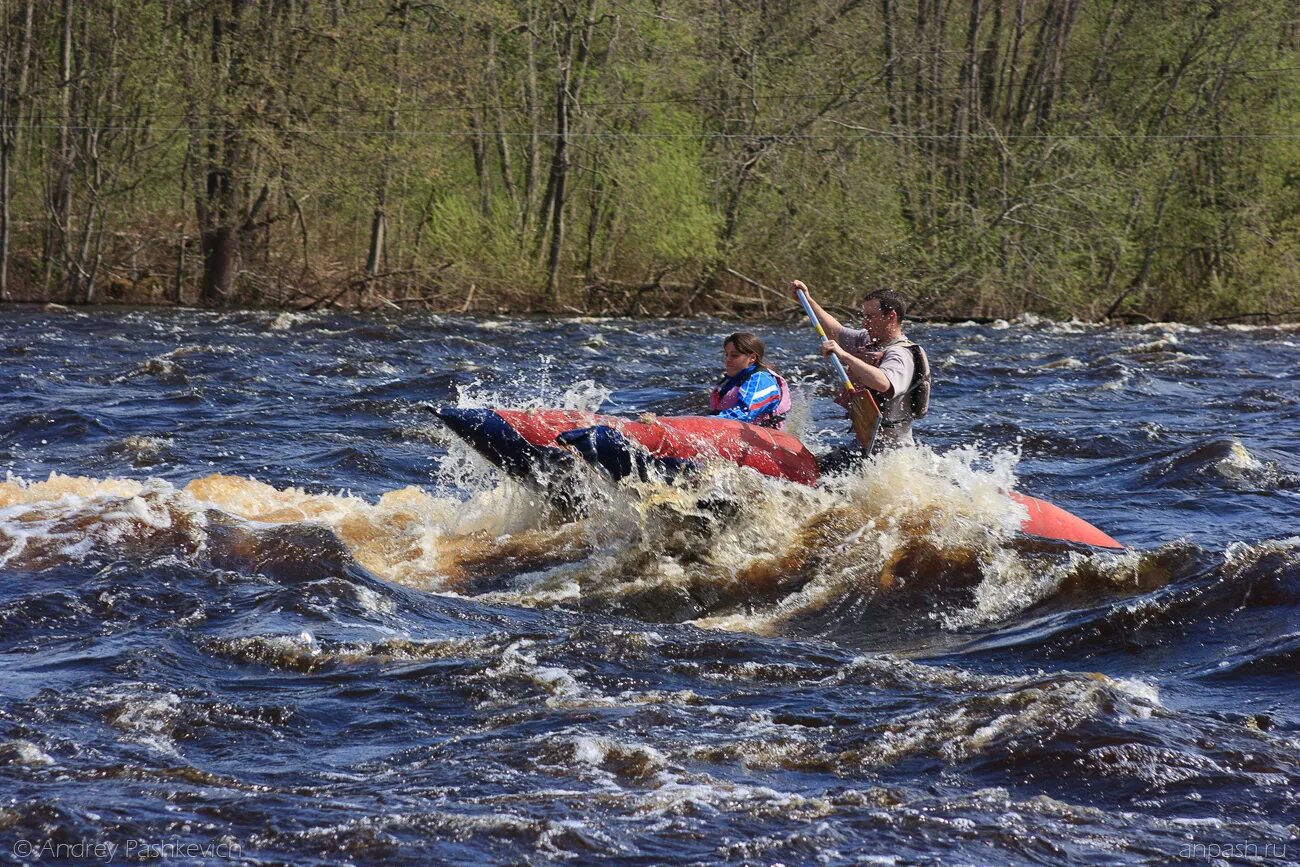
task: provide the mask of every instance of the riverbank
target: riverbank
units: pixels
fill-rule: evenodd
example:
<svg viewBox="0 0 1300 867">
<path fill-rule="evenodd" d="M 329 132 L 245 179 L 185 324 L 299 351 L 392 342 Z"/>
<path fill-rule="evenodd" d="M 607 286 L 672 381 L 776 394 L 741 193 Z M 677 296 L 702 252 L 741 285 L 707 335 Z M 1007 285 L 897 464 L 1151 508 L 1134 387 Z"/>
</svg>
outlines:
<svg viewBox="0 0 1300 867">
<path fill-rule="evenodd" d="M 356 313 L 394 311 L 468 315 L 570 316 L 619 317 L 650 319 L 701 316 L 758 321 L 791 321 L 804 315 L 784 294 L 767 289 L 761 294 L 741 295 L 722 290 L 706 298 L 663 291 L 650 296 L 593 292 L 593 300 L 582 306 L 568 302 L 552 306 L 519 296 L 502 297 L 480 292 L 472 286 L 461 292 L 443 292 L 393 298 L 376 294 L 348 298 L 340 294 L 323 296 L 287 294 L 278 303 L 216 308 L 156 298 L 155 293 L 126 290 L 114 297 L 104 297 L 92 303 L 70 304 L 52 300 L 24 299 L 0 301 L 0 308 L 51 307 L 72 309 L 127 308 L 178 310 L 317 312 L 331 311 Z M 1288 325 L 1300 323 L 1300 310 L 1256 311 L 1189 319 L 1158 318 L 1135 310 L 1103 319 L 1092 319 L 1077 315 L 1053 317 L 1029 309 L 995 315 L 984 313 L 930 313 L 909 311 L 907 321 L 920 323 L 996 325 L 1000 323 L 1035 321 L 1071 321 L 1128 324 L 1175 322 L 1194 325 Z M 855 297 L 841 290 L 823 304 L 844 321 L 853 321 L 859 314 Z"/>
</svg>

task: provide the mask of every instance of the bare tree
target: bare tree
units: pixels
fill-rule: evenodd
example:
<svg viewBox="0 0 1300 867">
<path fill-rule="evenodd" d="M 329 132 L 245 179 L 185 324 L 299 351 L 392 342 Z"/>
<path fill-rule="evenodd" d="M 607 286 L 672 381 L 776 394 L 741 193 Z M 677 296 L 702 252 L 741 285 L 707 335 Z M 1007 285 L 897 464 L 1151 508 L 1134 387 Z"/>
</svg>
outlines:
<svg viewBox="0 0 1300 867">
<path fill-rule="evenodd" d="M 31 98 L 28 92 L 34 16 L 34 0 L 27 0 L 20 9 L 7 10 L 0 22 L 3 52 L 0 56 L 0 121 L 0 300 L 8 300 L 11 233 L 11 173 L 19 142 L 19 124 L 23 103 Z"/>
</svg>

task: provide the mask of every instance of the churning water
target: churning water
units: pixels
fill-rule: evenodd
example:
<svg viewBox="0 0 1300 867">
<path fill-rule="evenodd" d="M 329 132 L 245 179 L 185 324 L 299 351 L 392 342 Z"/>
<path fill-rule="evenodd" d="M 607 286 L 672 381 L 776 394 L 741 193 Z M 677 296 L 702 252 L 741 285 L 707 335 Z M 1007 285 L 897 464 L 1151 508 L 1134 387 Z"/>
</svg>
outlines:
<svg viewBox="0 0 1300 867">
<path fill-rule="evenodd" d="M 1300 600 L 1300 330 L 1177 327 L 1110 328 L 1046 322 L 915 328 L 935 364 L 936 396 L 919 448 L 889 455 L 862 474 L 814 491 L 721 466 L 684 489 L 592 490 L 597 507 L 568 523 L 450 439 L 419 404 L 588 407 L 614 413 L 698 413 L 734 322 L 522 319 L 5 308 L 0 343 L 0 607 L 0 857 L 26 863 L 64 858 L 145 857 L 285 863 L 574 863 L 901 864 L 1292 863 L 1298 861 Z M 770 360 L 796 383 L 795 432 L 819 450 L 843 429 L 810 335 L 795 326 L 769 327 Z M 1021 539 L 1010 486 L 1068 508 L 1132 547 L 1093 553 Z"/>
</svg>

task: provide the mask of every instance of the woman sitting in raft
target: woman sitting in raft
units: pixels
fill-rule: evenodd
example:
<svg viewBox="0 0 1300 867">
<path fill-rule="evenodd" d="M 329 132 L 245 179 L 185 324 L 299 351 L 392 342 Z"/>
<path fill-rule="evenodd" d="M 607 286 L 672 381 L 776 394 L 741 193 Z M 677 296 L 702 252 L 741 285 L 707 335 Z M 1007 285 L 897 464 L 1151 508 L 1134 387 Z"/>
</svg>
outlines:
<svg viewBox="0 0 1300 867">
<path fill-rule="evenodd" d="M 754 333 L 736 332 L 727 337 L 723 344 L 724 366 L 725 373 L 715 386 L 710 396 L 710 411 L 717 416 L 779 429 L 783 427 L 791 402 L 786 380 L 763 364 L 765 345 Z"/>
</svg>

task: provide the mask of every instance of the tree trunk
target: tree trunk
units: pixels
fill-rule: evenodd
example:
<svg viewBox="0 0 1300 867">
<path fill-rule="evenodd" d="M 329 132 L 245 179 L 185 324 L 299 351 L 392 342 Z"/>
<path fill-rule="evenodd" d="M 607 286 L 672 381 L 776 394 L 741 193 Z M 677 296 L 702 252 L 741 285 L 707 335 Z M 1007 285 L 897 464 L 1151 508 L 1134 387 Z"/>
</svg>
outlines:
<svg viewBox="0 0 1300 867">
<path fill-rule="evenodd" d="M 520 212 L 520 249 L 523 250 L 531 228 L 540 171 L 540 101 L 537 73 L 536 45 L 538 41 L 537 30 L 536 4 L 530 1 L 528 26 L 525 40 L 526 50 L 524 64 L 523 98 L 528 120 L 528 137 L 525 143 L 525 171 Z"/>
<path fill-rule="evenodd" d="M 0 108 L 4 115 L 0 117 L 0 123 L 3 127 L 0 140 L 0 301 L 9 300 L 8 273 L 10 238 L 10 163 L 12 147 L 10 141 L 8 94 L 4 94 L 5 105 Z"/>
<path fill-rule="evenodd" d="M 905 95 L 898 86 L 898 64 L 896 10 L 893 0 L 881 0 L 884 60 L 884 81 L 890 127 L 897 136 L 894 140 L 901 214 L 913 232 L 917 231 L 917 221 L 912 189 L 908 179 L 907 167 L 912 163 L 912 139 L 904 134 L 909 131 L 909 113 Z"/>
<path fill-rule="evenodd" d="M 28 99 L 27 88 L 34 15 L 34 0 L 27 0 L 23 12 L 21 34 L 17 42 L 18 48 L 14 54 L 9 54 L 15 42 L 11 34 L 10 19 L 6 14 L 4 21 L 5 47 L 3 57 L 3 91 L 0 95 L 0 300 L 8 300 L 10 296 L 8 279 L 11 236 L 11 181 L 12 163 L 17 151 L 19 139 L 18 129 L 22 103 Z"/>
<path fill-rule="evenodd" d="M 232 173 L 243 162 L 242 145 L 239 135 L 220 100 L 216 96 L 209 110 L 206 177 L 202 204 L 199 209 L 201 229 L 200 246 L 203 257 L 203 275 L 200 288 L 200 303 L 206 306 L 221 306 L 231 301 L 237 274 L 241 240 L 237 222 L 239 186 Z M 210 62 L 212 71 L 222 82 L 219 88 L 223 95 L 229 91 L 229 80 L 236 68 L 240 18 L 247 0 L 229 0 L 229 11 L 224 13 L 220 5 L 213 9 Z M 226 49 L 233 54 L 228 61 L 224 56 Z"/>
<path fill-rule="evenodd" d="M 467 96 L 470 103 L 469 112 L 470 127 L 472 134 L 469 138 L 478 190 L 478 203 L 480 216 L 486 221 L 491 215 L 491 181 L 488 157 L 488 146 L 487 133 L 479 106 L 474 104 L 475 94 L 467 92 Z"/>
<path fill-rule="evenodd" d="M 182 219 L 176 246 L 176 270 L 172 290 L 172 302 L 177 305 L 183 304 L 185 277 L 187 268 L 186 257 L 186 250 L 189 240 L 186 229 L 189 195 L 188 183 L 194 156 L 192 146 L 187 142 L 180 178 L 178 211 Z"/>
<path fill-rule="evenodd" d="M 228 298 L 237 270 L 236 242 L 234 227 L 226 224 L 203 230 L 201 238 L 201 252 L 203 256 L 203 274 L 200 290 L 200 302 L 206 306 L 219 306 Z"/>
<path fill-rule="evenodd" d="M 581 68 L 585 59 L 594 21 L 595 0 L 586 0 L 585 11 L 576 2 L 571 9 L 561 6 L 563 28 L 557 48 L 557 78 L 555 92 L 555 129 L 548 192 L 543 205 L 544 216 L 549 209 L 550 237 L 546 260 L 547 279 L 546 296 L 548 303 L 554 304 L 558 297 L 559 268 L 564 241 L 566 200 L 569 166 L 569 139 L 573 108 L 576 101 L 573 84 L 575 71 Z M 580 38 L 578 31 L 580 17 L 583 31 Z"/>
<path fill-rule="evenodd" d="M 495 122 L 497 151 L 500 170 L 505 191 L 510 202 L 515 204 L 518 198 L 515 181 L 505 113 L 501 97 L 499 82 L 499 72 L 497 64 L 496 33 L 494 29 L 489 29 L 488 40 L 487 73 Z"/>
<path fill-rule="evenodd" d="M 1013 131 L 1017 125 L 1013 119 L 1014 97 L 1016 90 L 1020 52 L 1026 26 L 1025 9 L 1027 0 L 1016 0 L 1016 6 L 1011 47 L 1005 56 L 1002 71 L 999 77 L 1004 98 L 1001 107 L 1002 129 L 1007 132 Z"/>
<path fill-rule="evenodd" d="M 572 68 L 572 57 L 563 57 L 561 64 L 556 100 L 555 142 L 548 185 L 550 193 L 550 220 L 551 232 L 546 264 L 547 272 L 546 297 L 548 302 L 554 302 L 558 295 L 558 270 L 564 235 L 564 212 L 568 167 L 568 146 L 569 118 L 567 89 Z"/>
<path fill-rule="evenodd" d="M 963 60 L 959 74 L 959 84 L 953 100 L 950 125 L 951 145 L 951 165 L 949 171 L 952 192 L 960 194 L 969 201 L 973 199 L 977 185 L 973 183 L 968 185 L 966 165 L 968 138 L 974 127 L 974 119 L 979 113 L 979 65 L 978 34 L 982 11 L 981 0 L 971 0 L 968 21 Z"/>
<path fill-rule="evenodd" d="M 63 0 L 60 39 L 60 120 L 57 147 L 56 179 L 50 202 L 51 220 L 47 233 L 45 257 L 45 281 L 47 289 L 53 273 L 50 266 L 57 261 L 60 275 L 68 280 L 67 267 L 70 256 L 69 241 L 71 206 L 71 177 L 72 149 L 71 145 L 72 109 L 72 22 L 73 0 Z M 71 286 L 64 286 L 65 294 L 76 289 Z"/>
<path fill-rule="evenodd" d="M 374 277 L 381 273 L 384 267 L 384 253 L 386 242 L 386 192 L 381 189 L 378 196 L 372 220 L 368 253 L 365 272 L 368 277 Z"/>
<path fill-rule="evenodd" d="M 406 34 L 409 22 L 408 7 L 402 6 L 400 29 L 395 41 L 392 54 L 392 67 L 397 77 L 392 102 L 387 119 L 388 136 L 385 140 L 379 176 L 375 196 L 375 201 L 366 266 L 366 276 L 375 277 L 386 268 L 387 232 L 387 206 L 390 193 L 393 159 L 392 150 L 399 124 L 399 113 L 402 94 L 401 78 Z"/>
</svg>

